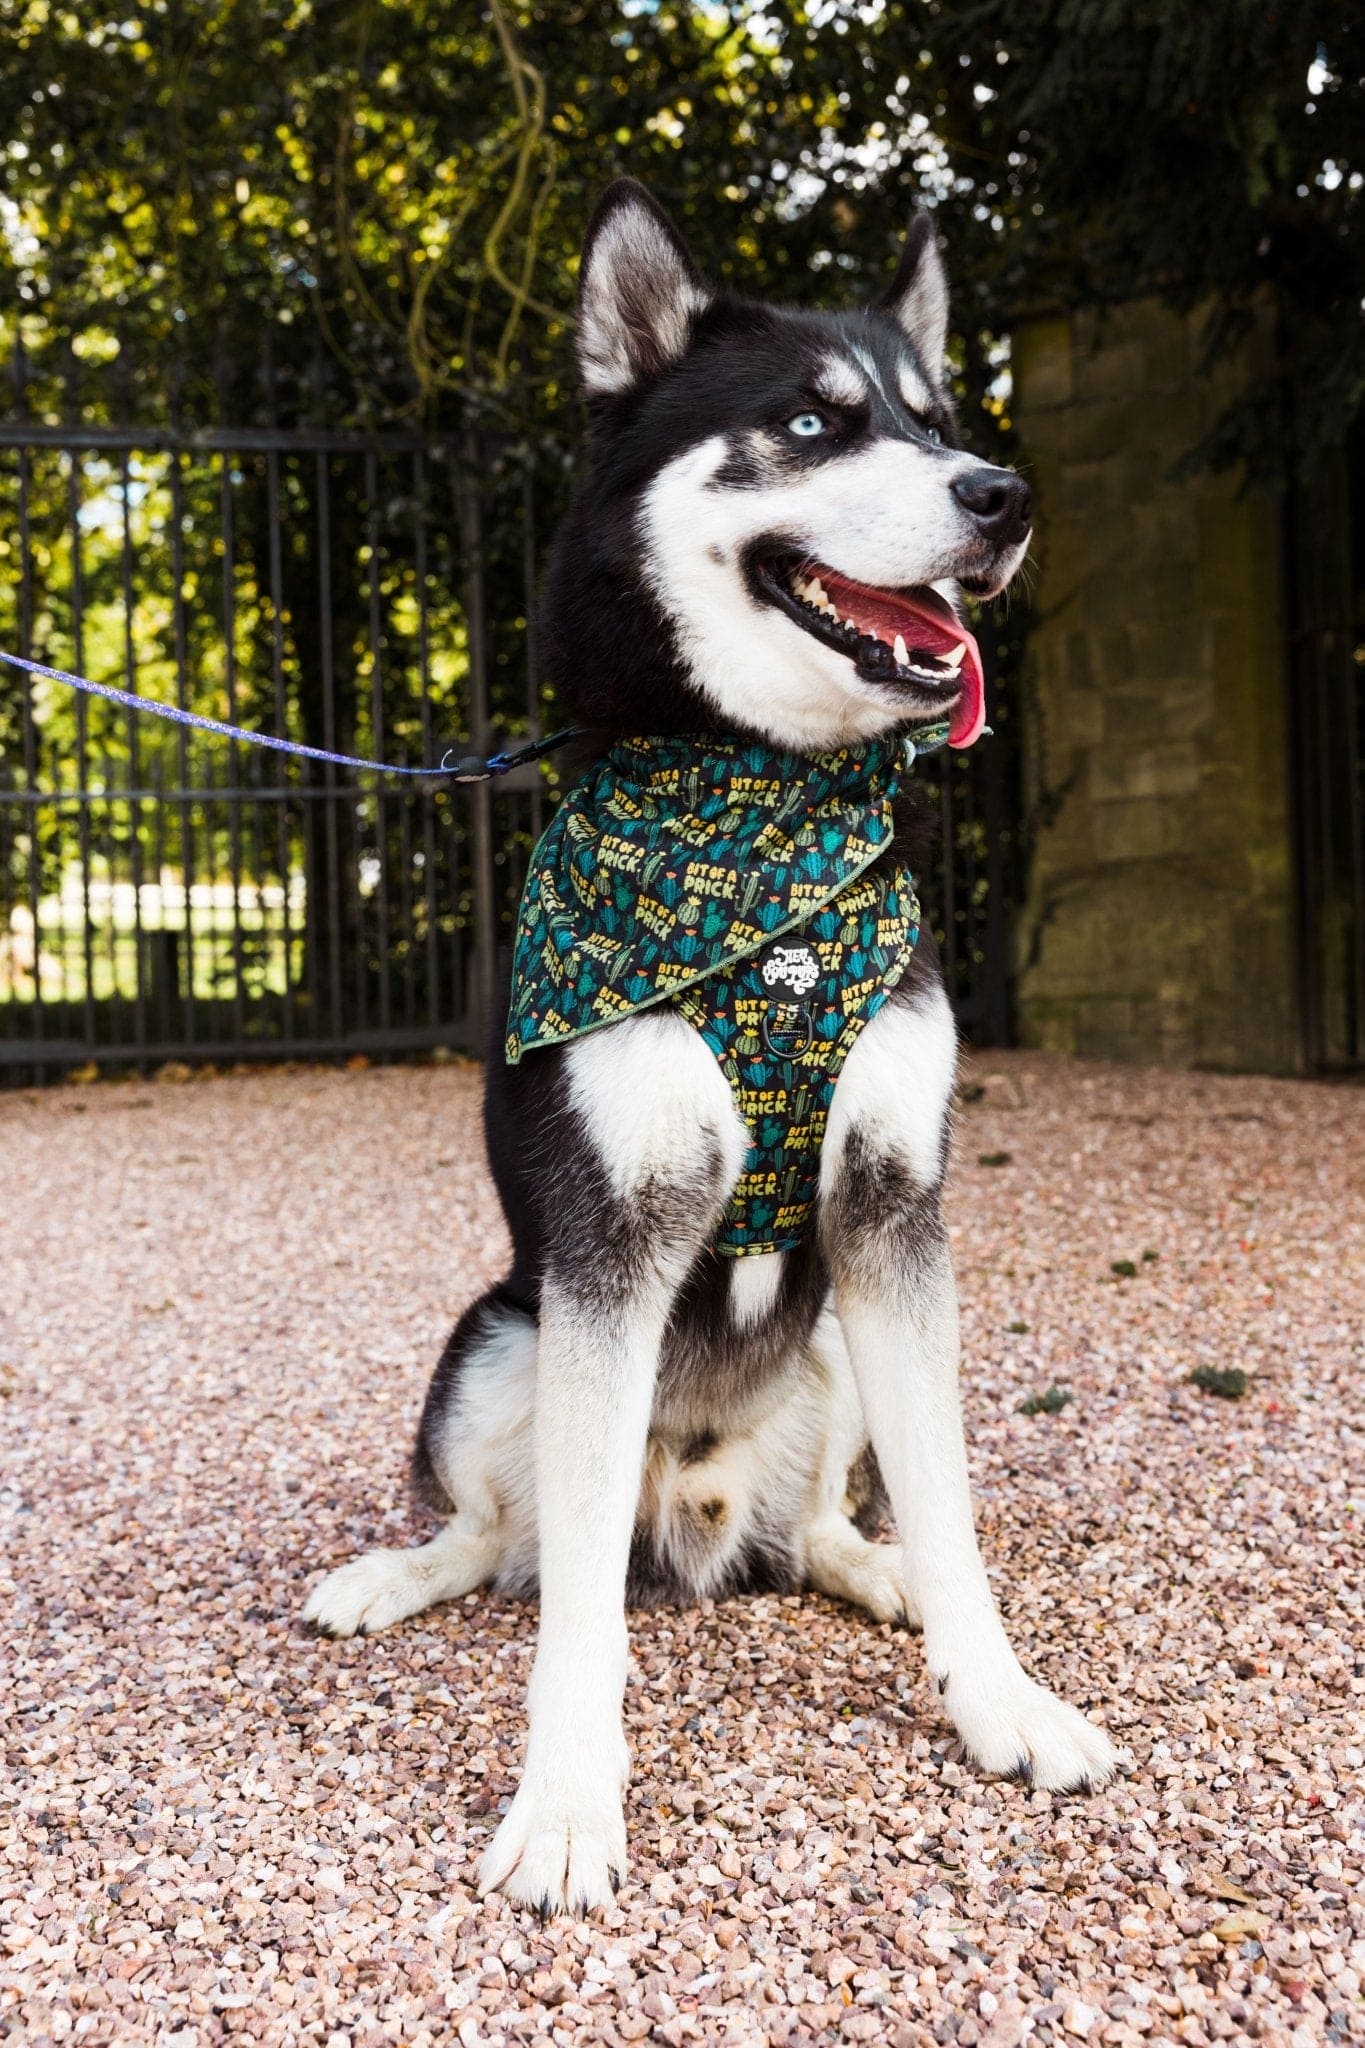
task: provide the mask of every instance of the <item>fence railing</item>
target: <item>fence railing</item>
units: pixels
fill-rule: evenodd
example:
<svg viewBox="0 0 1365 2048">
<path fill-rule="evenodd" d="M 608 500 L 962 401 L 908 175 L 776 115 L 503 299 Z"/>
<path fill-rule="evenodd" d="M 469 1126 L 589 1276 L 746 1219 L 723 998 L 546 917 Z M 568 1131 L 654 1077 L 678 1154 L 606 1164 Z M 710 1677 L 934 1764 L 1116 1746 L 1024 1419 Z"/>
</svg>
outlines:
<svg viewBox="0 0 1365 2048">
<path fill-rule="evenodd" d="M 226 741 L 204 744 L 181 729 L 7 671 L 0 674 L 0 1082 L 31 1082 L 89 1062 L 142 1069 L 164 1062 L 397 1054 L 444 1046 L 481 1049 L 500 951 L 510 942 L 524 863 L 558 793 L 554 767 L 522 769 L 493 787 L 437 789 L 295 762 Z M 539 529 L 557 510 L 565 483 L 510 439 L 478 433 L 370 435 L 270 428 L 187 432 L 15 420 L 0 430 L 0 645 L 148 696 L 338 751 L 413 763 L 542 731 L 554 713 L 540 685 L 533 619 Z M 943 823 L 942 857 L 925 890 L 963 1026 L 981 1042 L 1008 1033 L 1008 913 L 1014 821 L 1007 750 L 925 766 Z"/>
</svg>

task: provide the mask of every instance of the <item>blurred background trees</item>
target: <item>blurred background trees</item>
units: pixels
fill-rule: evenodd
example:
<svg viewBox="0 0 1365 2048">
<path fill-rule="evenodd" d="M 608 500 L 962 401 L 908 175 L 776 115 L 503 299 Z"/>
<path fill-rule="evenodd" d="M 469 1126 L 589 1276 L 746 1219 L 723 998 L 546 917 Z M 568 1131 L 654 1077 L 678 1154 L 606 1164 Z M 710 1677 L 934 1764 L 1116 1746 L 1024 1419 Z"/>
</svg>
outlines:
<svg viewBox="0 0 1365 2048">
<path fill-rule="evenodd" d="M 1018 313 L 1055 296 L 1095 302 L 1153 290 L 1183 308 L 1208 302 L 1216 348 L 1267 294 L 1284 315 L 1279 371 L 1305 395 L 1298 432 L 1312 442 L 1360 408 L 1365 365 L 1358 111 L 1365 19 L 1328 1 L 978 0 L 973 4 L 816 0 L 805 6 L 677 4 L 667 0 L 167 0 L 108 11 L 8 0 L 0 121 L 0 311 L 29 317 L 35 355 L 45 321 L 77 333 L 85 362 L 107 366 L 116 347 L 132 353 L 141 406 L 157 399 L 191 417 L 261 403 L 261 353 L 269 340 L 275 409 L 350 419 L 440 418 L 469 409 L 544 436 L 564 430 L 575 256 L 592 193 L 621 169 L 646 179 L 677 214 L 708 270 L 740 289 L 828 300 L 873 291 L 888 272 L 910 207 L 936 206 L 956 276 L 958 361 L 970 404 L 1001 418 L 1000 347 Z M 1261 392 L 1222 431 L 1213 454 L 1280 461 L 1275 408 Z"/>
</svg>

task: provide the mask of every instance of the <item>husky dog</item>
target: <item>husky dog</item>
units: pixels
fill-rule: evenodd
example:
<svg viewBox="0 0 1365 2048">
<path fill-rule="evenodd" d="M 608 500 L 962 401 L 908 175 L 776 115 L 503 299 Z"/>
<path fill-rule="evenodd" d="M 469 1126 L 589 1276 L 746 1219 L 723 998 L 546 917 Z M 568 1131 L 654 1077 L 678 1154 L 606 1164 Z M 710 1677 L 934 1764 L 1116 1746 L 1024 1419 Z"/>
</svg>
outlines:
<svg viewBox="0 0 1365 2048">
<path fill-rule="evenodd" d="M 925 1658 L 949 1716 L 979 1767 L 1058 1790 L 1102 1783 L 1116 1763 L 1105 1735 L 1027 1676 L 1005 1637 L 975 1538 L 958 1390 L 959 1314 L 940 1200 L 957 1053 L 954 1023 L 927 934 L 895 991 L 855 1041 L 835 1087 L 821 1158 L 817 1224 L 796 1249 L 731 1260 L 706 1251 L 747 1155 L 748 1135 L 717 1057 L 670 1003 L 506 1065 L 499 1046 L 488 1064 L 485 1129 L 514 1248 L 512 1272 L 464 1313 L 436 1367 L 420 1425 L 414 1474 L 445 1525 L 420 1549 L 375 1552 L 332 1572 L 309 1597 L 306 1618 L 333 1636 L 377 1630 L 487 1582 L 541 1602 L 522 1782 L 481 1864 L 480 1884 L 544 1912 L 604 1907 L 624 1871 L 626 1601 L 688 1601 L 751 1589 L 815 1588 L 922 1631 Z M 1027 483 L 960 450 L 943 375 L 949 296 L 930 219 L 915 217 L 891 288 L 876 308 L 833 315 L 773 307 L 709 288 L 668 218 L 637 183 L 609 187 L 590 222 L 582 262 L 577 348 L 592 422 L 590 469 L 557 540 L 544 602 L 544 634 L 560 704 L 606 746 L 618 735 L 720 732 L 813 752 L 948 720 L 957 745 L 977 736 L 983 711 L 981 665 L 948 595 L 1001 593 L 1027 552 L 1032 510 Z M 900 1543 L 867 1540 L 888 1494 Z"/>
</svg>

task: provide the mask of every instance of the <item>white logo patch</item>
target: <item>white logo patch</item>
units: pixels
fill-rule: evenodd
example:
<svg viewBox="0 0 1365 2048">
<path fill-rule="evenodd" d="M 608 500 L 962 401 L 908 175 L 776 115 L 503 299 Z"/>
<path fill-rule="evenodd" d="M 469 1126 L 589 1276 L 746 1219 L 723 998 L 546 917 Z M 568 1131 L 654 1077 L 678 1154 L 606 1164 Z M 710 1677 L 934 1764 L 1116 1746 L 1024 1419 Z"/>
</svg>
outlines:
<svg viewBox="0 0 1365 2048">
<path fill-rule="evenodd" d="M 761 975 L 766 988 L 780 989 L 794 996 L 803 996 L 811 990 L 819 978 L 819 963 L 808 944 L 787 945 L 773 943 L 762 960 Z"/>
</svg>

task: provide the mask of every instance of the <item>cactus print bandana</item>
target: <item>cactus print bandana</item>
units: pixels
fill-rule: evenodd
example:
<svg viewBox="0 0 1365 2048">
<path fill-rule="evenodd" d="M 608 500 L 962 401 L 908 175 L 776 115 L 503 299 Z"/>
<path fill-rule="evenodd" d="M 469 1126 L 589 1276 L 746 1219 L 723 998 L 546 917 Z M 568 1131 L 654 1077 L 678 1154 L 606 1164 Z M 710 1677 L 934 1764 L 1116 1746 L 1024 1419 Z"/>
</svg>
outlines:
<svg viewBox="0 0 1365 2048">
<path fill-rule="evenodd" d="M 788 1248 L 800 1240 L 814 1210 L 821 1144 L 835 1081 L 849 1049 L 905 971 L 918 936 L 919 909 L 909 872 L 879 858 L 892 841 L 891 805 L 903 770 L 932 736 L 869 742 L 818 755 L 785 753 L 758 742 L 705 735 L 622 739 L 566 797 L 533 854 L 517 927 L 505 1057 L 514 1065 L 534 1047 L 560 1044 L 659 1003 L 673 1002 L 702 1035 L 723 1068 L 752 1139 L 745 1171 L 720 1224 L 713 1248 L 732 1257 Z"/>
</svg>

